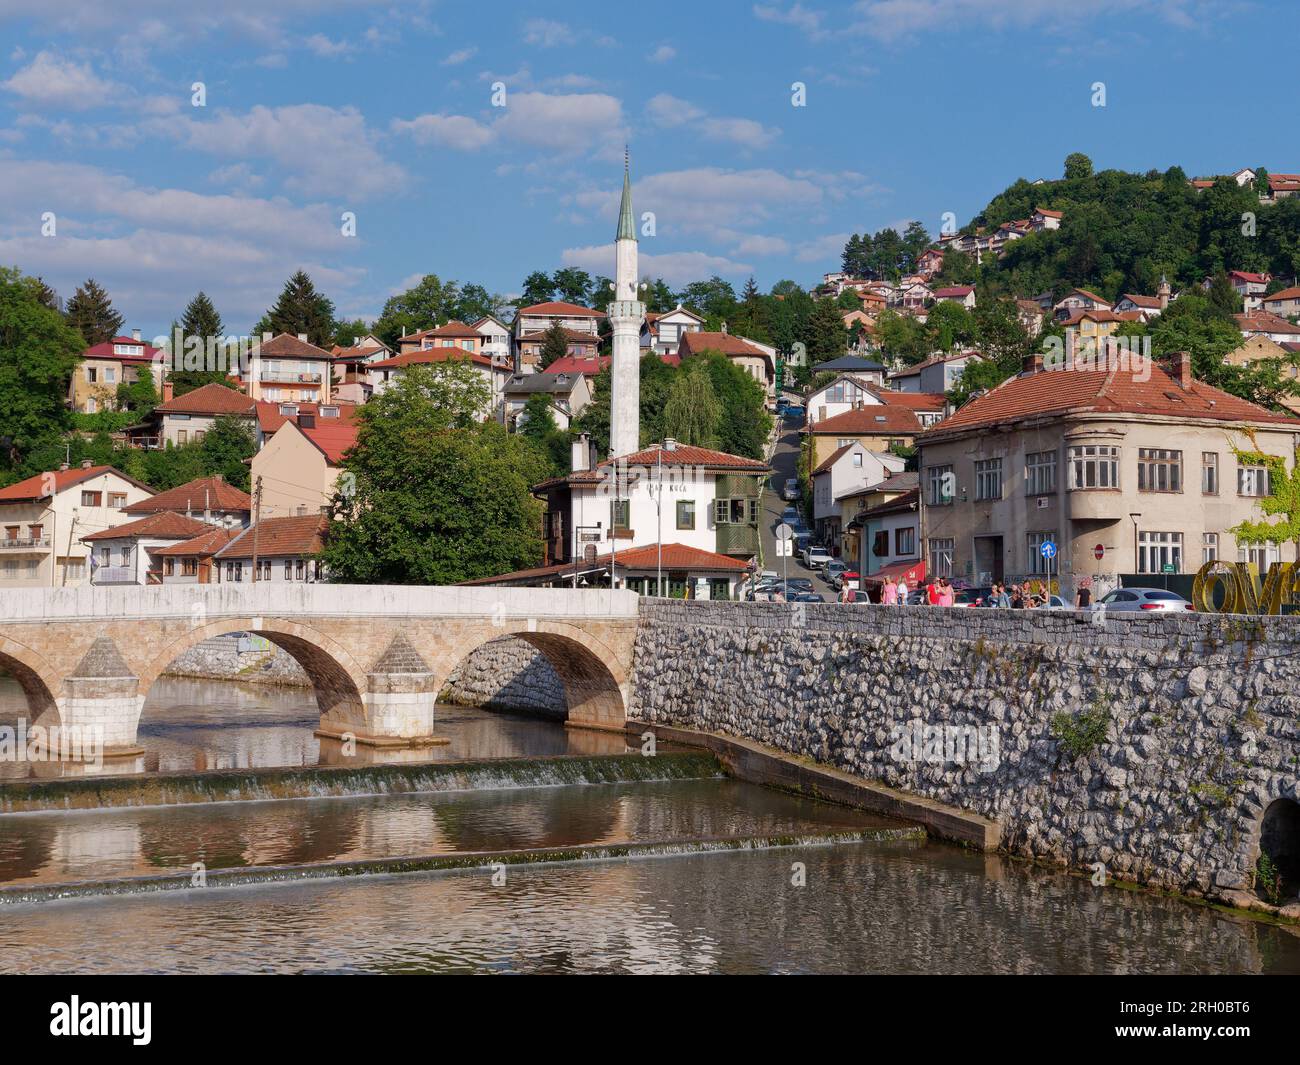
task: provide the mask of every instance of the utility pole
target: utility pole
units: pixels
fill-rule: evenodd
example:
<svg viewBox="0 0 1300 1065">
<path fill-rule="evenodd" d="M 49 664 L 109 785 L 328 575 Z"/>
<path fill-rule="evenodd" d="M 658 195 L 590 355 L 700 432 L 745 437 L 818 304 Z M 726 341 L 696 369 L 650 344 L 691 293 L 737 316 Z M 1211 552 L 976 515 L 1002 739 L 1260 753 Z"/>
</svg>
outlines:
<svg viewBox="0 0 1300 1065">
<path fill-rule="evenodd" d="M 258 578 L 259 556 L 258 541 L 260 526 L 260 511 L 262 496 L 262 476 L 260 475 L 256 478 L 254 496 L 254 517 L 252 563 L 252 581 L 256 582 Z"/>
</svg>

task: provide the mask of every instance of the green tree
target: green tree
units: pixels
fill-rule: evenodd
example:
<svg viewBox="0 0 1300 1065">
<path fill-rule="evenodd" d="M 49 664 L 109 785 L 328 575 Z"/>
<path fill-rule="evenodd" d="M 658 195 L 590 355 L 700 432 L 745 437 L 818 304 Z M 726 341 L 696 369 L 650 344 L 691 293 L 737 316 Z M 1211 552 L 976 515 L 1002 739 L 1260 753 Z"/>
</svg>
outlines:
<svg viewBox="0 0 1300 1065">
<path fill-rule="evenodd" d="M 170 374 L 175 396 L 179 396 L 209 383 L 218 383 L 237 388 L 228 376 L 229 365 L 223 360 L 222 364 L 208 365 L 207 358 L 208 345 L 217 343 L 224 337 L 224 326 L 213 302 L 203 291 L 199 291 L 186 306 L 178 327 L 184 340 L 182 350 L 173 354 L 173 367 Z M 202 344 L 198 347 L 189 347 L 190 338 L 197 338 Z M 172 337 L 177 334 L 174 327 Z"/>
<path fill-rule="evenodd" d="M 83 337 L 87 346 L 93 346 L 110 340 L 119 335 L 123 322 L 123 316 L 115 310 L 107 293 L 94 279 L 88 279 L 85 284 L 77 289 L 67 304 L 66 315 L 68 325 Z"/>
<path fill-rule="evenodd" d="M 965 346 L 973 340 L 975 335 L 975 325 L 973 317 L 961 304 L 947 300 L 939 300 L 929 311 L 925 325 L 934 348 L 946 352 L 952 352 L 954 345 Z"/>
<path fill-rule="evenodd" d="M 525 278 L 522 287 L 522 292 L 516 303 L 520 307 L 553 301 L 555 293 L 555 285 L 550 275 L 541 271 L 534 271 Z"/>
<path fill-rule="evenodd" d="M 1093 173 L 1093 164 L 1091 159 L 1084 153 L 1075 152 L 1068 155 L 1065 160 L 1064 167 L 1064 179 L 1069 180 L 1081 180 L 1091 177 Z"/>
<path fill-rule="evenodd" d="M 556 432 L 558 428 L 550 397 L 544 393 L 534 393 L 526 402 L 519 418 L 516 423 L 519 432 L 539 446 L 543 446 L 549 435 Z"/>
<path fill-rule="evenodd" d="M 223 415 L 216 418 L 199 445 L 206 475 L 219 474 L 229 483 L 248 492 L 250 484 L 250 467 L 248 463 L 257 449 L 252 431 L 246 420 L 229 415 Z"/>
<path fill-rule="evenodd" d="M 569 343 L 566 331 L 559 320 L 555 320 L 546 330 L 543 337 L 539 359 L 539 366 L 541 370 L 545 370 L 556 361 L 567 356 Z"/>
<path fill-rule="evenodd" d="M 59 313 L 43 303 L 41 281 L 22 275 L 17 268 L 0 268 L 0 483 L 11 483 L 20 474 L 42 472 L 24 467 L 27 459 L 43 445 L 55 444 L 72 422 L 65 402 L 70 379 L 84 346 L 83 338 Z"/>
<path fill-rule="evenodd" d="M 553 277 L 553 284 L 560 300 L 586 306 L 592 285 L 591 277 L 586 271 L 573 267 L 565 267 L 556 271 Z"/>
<path fill-rule="evenodd" d="M 766 392 L 747 371 L 721 353 L 706 351 L 693 358 L 703 360 L 721 408 L 721 416 L 717 433 L 719 450 L 749 458 L 758 459 L 763 457 L 766 443 L 772 427 L 772 419 L 766 410 Z M 687 360 L 678 372 L 690 372 L 692 360 Z"/>
<path fill-rule="evenodd" d="M 443 324 L 456 316 L 460 309 L 461 291 L 456 281 L 443 282 L 437 274 L 427 274 L 414 287 L 387 299 L 373 331 L 390 348 L 396 349 L 401 336 Z"/>
<path fill-rule="evenodd" d="M 814 368 L 821 363 L 835 359 L 845 354 L 847 347 L 847 332 L 843 320 L 843 311 L 834 300 L 830 299 L 817 300 L 808 321 L 805 342 L 809 366 Z"/>
<path fill-rule="evenodd" d="M 327 349 L 332 346 L 335 329 L 333 303 L 323 295 L 317 292 L 311 279 L 304 271 L 298 270 L 287 280 L 277 301 L 254 327 L 253 334 L 258 337 L 268 332 L 274 335 L 285 333 L 295 336 L 305 333 L 308 343 Z"/>
<path fill-rule="evenodd" d="M 717 448 L 720 442 L 718 430 L 722 415 L 722 410 L 707 369 L 699 360 L 692 359 L 684 372 L 677 374 L 672 384 L 664 412 L 665 437 L 671 437 L 685 444 L 708 448 Z"/>
</svg>

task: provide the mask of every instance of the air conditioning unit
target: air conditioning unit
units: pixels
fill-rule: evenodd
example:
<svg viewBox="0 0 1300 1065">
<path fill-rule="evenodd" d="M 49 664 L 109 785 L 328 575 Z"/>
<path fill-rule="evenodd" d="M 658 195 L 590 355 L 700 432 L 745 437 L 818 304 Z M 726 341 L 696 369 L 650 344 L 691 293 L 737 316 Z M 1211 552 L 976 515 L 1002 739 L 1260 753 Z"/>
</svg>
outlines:
<svg viewBox="0 0 1300 1065">
<path fill-rule="evenodd" d="M 1047 509 L 1050 505 L 1050 497 L 1045 496 L 1037 497 L 1037 505 L 1038 509 Z"/>
</svg>

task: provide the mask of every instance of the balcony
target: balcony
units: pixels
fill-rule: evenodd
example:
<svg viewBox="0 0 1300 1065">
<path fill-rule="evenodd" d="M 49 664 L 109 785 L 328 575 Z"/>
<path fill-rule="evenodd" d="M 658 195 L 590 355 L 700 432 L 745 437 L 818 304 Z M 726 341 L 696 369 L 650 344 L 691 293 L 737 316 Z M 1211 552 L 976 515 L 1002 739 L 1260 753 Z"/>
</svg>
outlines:
<svg viewBox="0 0 1300 1065">
<path fill-rule="evenodd" d="M 720 554 L 747 557 L 758 553 L 758 529 L 752 524 L 718 524 L 715 529 L 716 535 L 716 552 Z"/>
<path fill-rule="evenodd" d="M 134 566 L 105 566 L 101 565 L 94 569 L 92 583 L 96 585 L 110 585 L 133 584 L 138 583 Z"/>
<path fill-rule="evenodd" d="M 294 384 L 321 384 L 324 375 L 320 372 L 298 373 L 287 373 L 272 371 L 261 371 L 258 376 L 259 381 L 263 383 Z"/>
<path fill-rule="evenodd" d="M 36 537 L 14 538 L 0 539 L 0 551 L 21 552 L 43 551 L 48 549 L 51 545 L 51 538 L 47 536 Z"/>
</svg>

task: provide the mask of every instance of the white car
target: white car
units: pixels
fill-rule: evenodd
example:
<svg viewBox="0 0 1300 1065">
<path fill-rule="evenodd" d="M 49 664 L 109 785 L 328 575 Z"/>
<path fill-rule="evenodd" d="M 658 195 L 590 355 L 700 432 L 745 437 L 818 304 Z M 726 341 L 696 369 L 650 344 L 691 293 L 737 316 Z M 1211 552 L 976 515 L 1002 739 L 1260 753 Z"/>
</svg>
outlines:
<svg viewBox="0 0 1300 1065">
<path fill-rule="evenodd" d="M 1194 610 L 1193 605 L 1177 593 L 1163 589 L 1134 587 L 1126 587 L 1113 590 L 1097 603 L 1092 605 L 1091 610 L 1104 610 L 1108 613 L 1144 611 L 1177 612 Z"/>
<path fill-rule="evenodd" d="M 834 559 L 824 547 L 810 546 L 803 553 L 803 565 L 810 569 L 819 569 Z"/>
</svg>

